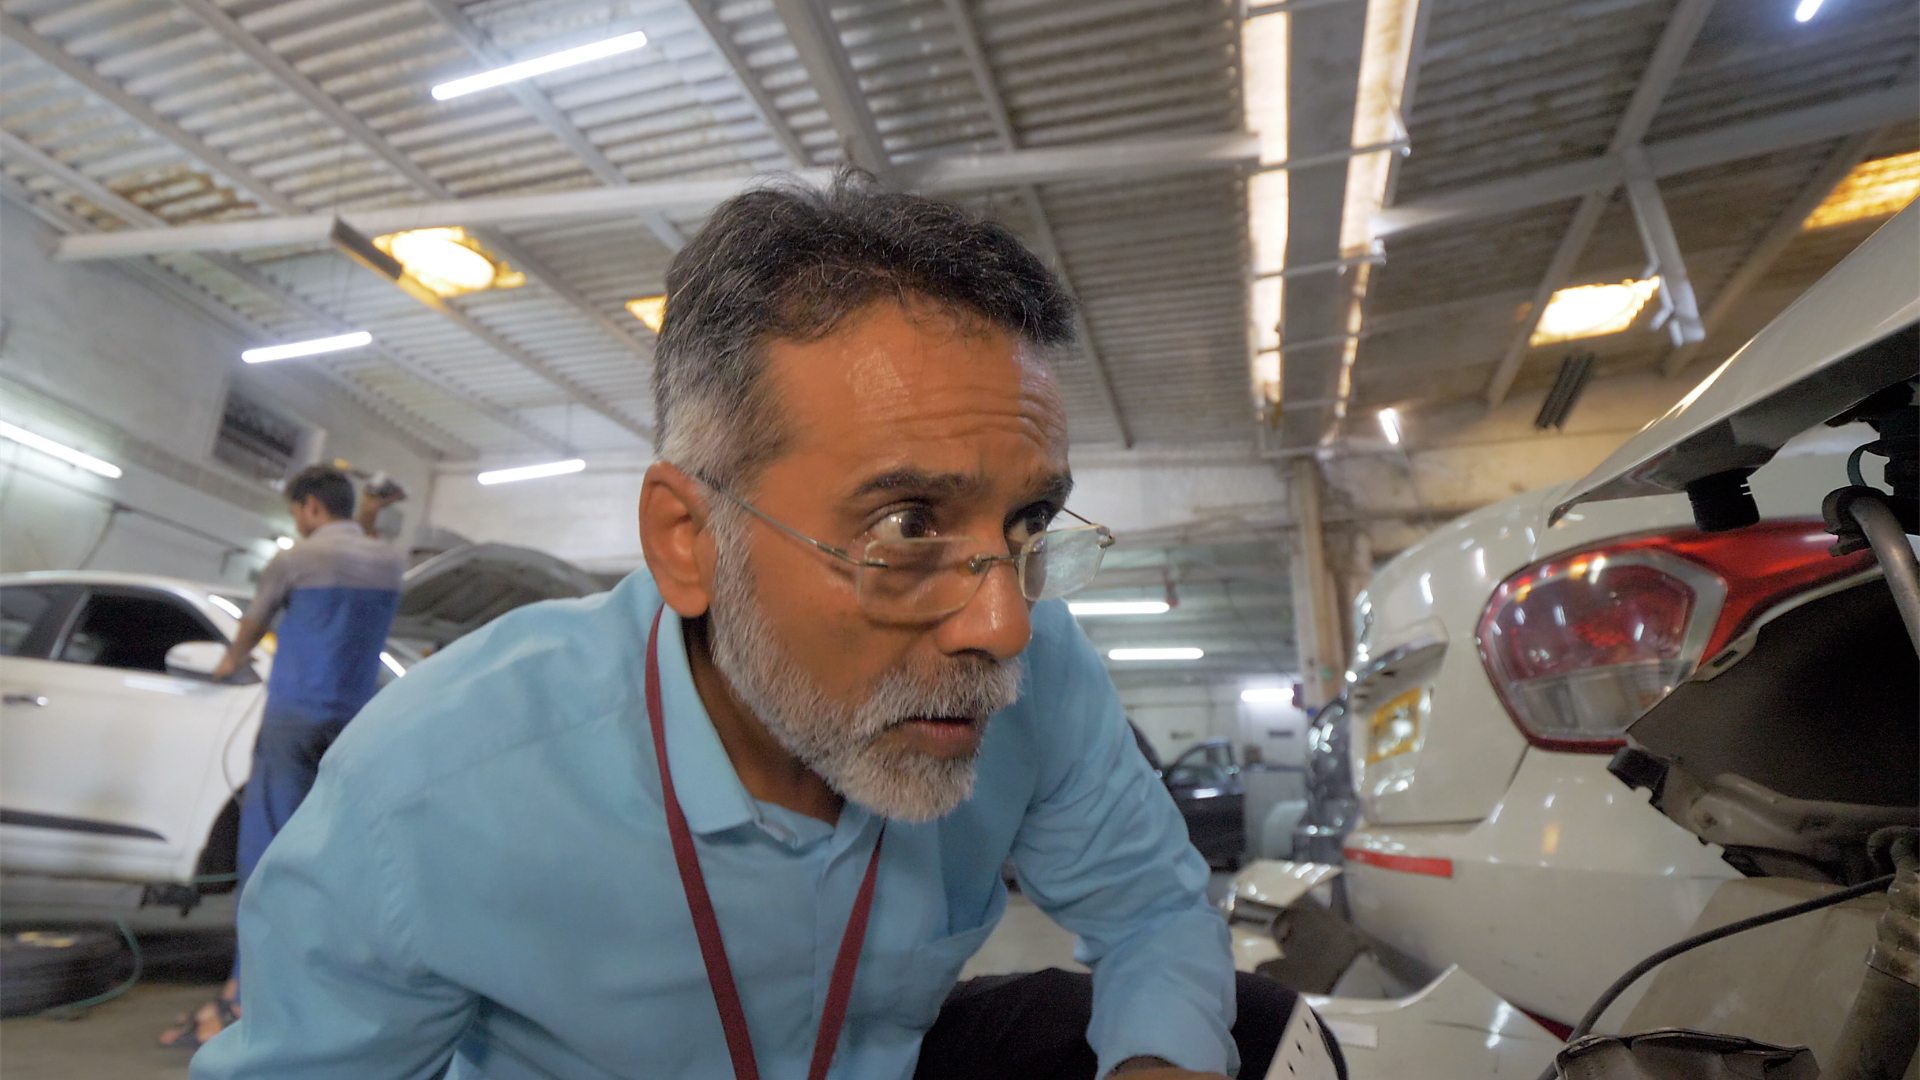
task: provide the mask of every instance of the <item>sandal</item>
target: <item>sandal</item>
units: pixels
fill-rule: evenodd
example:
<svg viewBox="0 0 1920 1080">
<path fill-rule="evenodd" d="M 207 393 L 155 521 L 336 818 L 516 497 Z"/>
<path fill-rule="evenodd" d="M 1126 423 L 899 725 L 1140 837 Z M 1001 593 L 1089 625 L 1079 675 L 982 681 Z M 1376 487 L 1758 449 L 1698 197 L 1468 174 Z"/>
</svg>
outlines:
<svg viewBox="0 0 1920 1080">
<path fill-rule="evenodd" d="M 201 1025 L 200 1013 L 206 1006 L 199 1010 L 180 1016 L 172 1027 L 163 1032 L 159 1039 L 161 1046 L 191 1050 L 196 1050 L 210 1040 L 201 1038 L 199 1033 Z M 221 995 L 207 1003 L 214 1008 L 221 1032 L 239 1021 L 239 1015 L 236 1001 Z"/>
</svg>

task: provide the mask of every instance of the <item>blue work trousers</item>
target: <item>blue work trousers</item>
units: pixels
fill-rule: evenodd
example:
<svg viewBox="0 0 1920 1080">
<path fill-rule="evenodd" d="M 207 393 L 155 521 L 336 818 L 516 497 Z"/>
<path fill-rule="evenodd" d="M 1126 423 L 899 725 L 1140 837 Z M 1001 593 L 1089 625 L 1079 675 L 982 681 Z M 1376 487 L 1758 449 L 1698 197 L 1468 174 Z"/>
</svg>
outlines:
<svg viewBox="0 0 1920 1080">
<path fill-rule="evenodd" d="M 254 750 L 252 768 L 242 799 L 237 846 L 237 865 L 242 889 L 267 847 L 303 801 L 314 783 L 321 759 L 352 717 L 318 717 L 277 706 L 268 700 Z M 239 978 L 239 957 L 235 956 L 234 979 Z"/>
</svg>

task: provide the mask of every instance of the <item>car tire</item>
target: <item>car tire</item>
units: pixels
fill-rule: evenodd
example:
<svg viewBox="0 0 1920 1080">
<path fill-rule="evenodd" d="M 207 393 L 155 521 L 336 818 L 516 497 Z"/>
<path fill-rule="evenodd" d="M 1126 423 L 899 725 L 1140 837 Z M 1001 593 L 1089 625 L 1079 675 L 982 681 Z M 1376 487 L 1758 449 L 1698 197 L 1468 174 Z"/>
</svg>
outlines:
<svg viewBox="0 0 1920 1080">
<path fill-rule="evenodd" d="M 20 1016 L 83 1000 L 104 992 L 126 977 L 131 961 L 121 936 L 116 932 L 91 929 L 63 929 L 14 932 L 0 935 L 0 1016 Z"/>
</svg>

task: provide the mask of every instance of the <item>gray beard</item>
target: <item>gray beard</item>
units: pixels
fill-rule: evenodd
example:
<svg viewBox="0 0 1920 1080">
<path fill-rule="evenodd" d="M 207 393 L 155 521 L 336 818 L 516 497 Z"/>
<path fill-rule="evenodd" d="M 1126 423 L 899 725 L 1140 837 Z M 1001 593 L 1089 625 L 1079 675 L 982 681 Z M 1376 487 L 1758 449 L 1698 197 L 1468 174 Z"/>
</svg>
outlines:
<svg viewBox="0 0 1920 1080">
<path fill-rule="evenodd" d="M 951 658 L 934 667 L 897 667 L 879 675 L 860 702 L 850 705 L 832 701 L 784 649 L 757 597 L 740 514 L 728 508 L 710 518 L 717 546 L 716 584 L 708 616 L 712 659 L 735 693 L 779 743 L 843 797 L 891 819 L 920 823 L 947 815 L 971 795 L 976 776 L 978 751 L 956 758 L 942 758 L 880 742 L 886 731 L 909 719 L 933 717 L 985 717 L 1016 702 L 1024 670 L 1020 659 L 1002 661 L 978 655 Z"/>
</svg>

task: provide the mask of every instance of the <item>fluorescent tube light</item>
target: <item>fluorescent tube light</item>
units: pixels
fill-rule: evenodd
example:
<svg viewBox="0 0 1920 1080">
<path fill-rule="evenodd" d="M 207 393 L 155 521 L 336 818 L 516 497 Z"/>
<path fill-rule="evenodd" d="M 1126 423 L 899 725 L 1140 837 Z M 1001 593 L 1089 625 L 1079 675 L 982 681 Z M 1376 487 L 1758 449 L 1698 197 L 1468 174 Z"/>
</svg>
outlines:
<svg viewBox="0 0 1920 1080">
<path fill-rule="evenodd" d="M 362 331 L 352 333 L 273 346 L 245 350 L 241 355 L 243 361 L 250 364 L 268 362 L 363 347 L 371 343 L 372 337 L 370 333 Z"/>
<path fill-rule="evenodd" d="M 454 80 L 434 86 L 430 96 L 442 101 L 641 48 L 648 42 L 643 32 L 635 32 Z"/>
<path fill-rule="evenodd" d="M 1390 444 L 1397 446 L 1401 443 L 1402 435 L 1399 415 L 1396 409 L 1390 408 L 1384 408 L 1378 412 L 1377 417 L 1379 425 L 1384 435 Z"/>
<path fill-rule="evenodd" d="M 1241 701 L 1251 704 L 1289 704 L 1293 701 L 1291 688 L 1274 687 L 1261 687 L 1242 690 Z"/>
<path fill-rule="evenodd" d="M 5 422 L 0 422 L 0 436 L 49 456 L 109 479 L 119 479 L 123 474 L 118 466 Z"/>
<path fill-rule="evenodd" d="M 481 485 L 491 485 L 567 474 L 582 471 L 584 467 L 584 461 L 578 458 L 521 467 L 481 472 L 477 478 Z"/>
<path fill-rule="evenodd" d="M 403 677 L 406 673 L 406 669 L 388 652 L 383 650 L 379 655 L 380 662 L 396 677 Z"/>
<path fill-rule="evenodd" d="M 1164 601 L 1075 601 L 1069 603 L 1070 612 L 1077 616 L 1150 615 L 1167 613 L 1170 609 L 1170 604 Z"/>
<path fill-rule="evenodd" d="M 1116 648 L 1109 651 L 1108 658 L 1114 661 L 1172 661 L 1197 660 L 1205 655 L 1202 649 L 1194 647 L 1166 647 L 1162 648 Z"/>
<path fill-rule="evenodd" d="M 1822 5 L 1823 0 L 1801 0 L 1793 12 L 1793 16 L 1796 21 L 1802 23 L 1807 22 L 1815 16 Z"/>
</svg>

